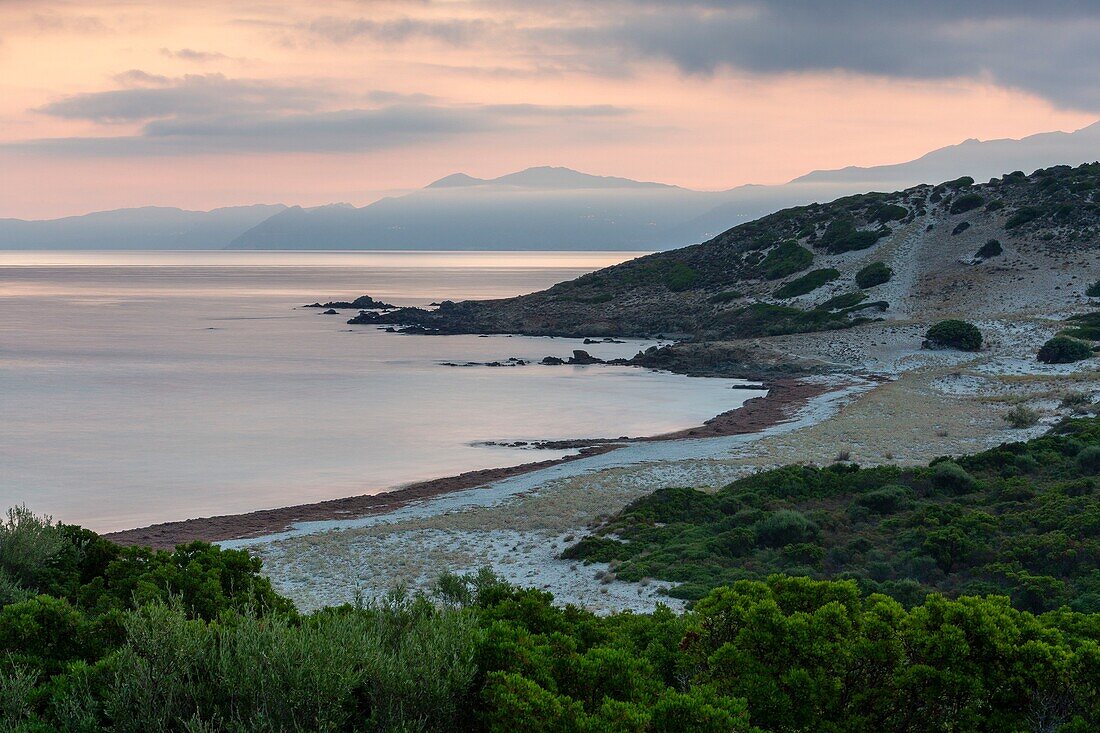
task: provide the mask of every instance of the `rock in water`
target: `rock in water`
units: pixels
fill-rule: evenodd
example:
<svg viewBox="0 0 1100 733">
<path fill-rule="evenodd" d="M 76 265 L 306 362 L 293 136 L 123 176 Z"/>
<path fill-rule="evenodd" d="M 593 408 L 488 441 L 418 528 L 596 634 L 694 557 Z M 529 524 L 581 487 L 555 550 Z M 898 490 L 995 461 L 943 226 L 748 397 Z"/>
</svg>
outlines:
<svg viewBox="0 0 1100 733">
<path fill-rule="evenodd" d="M 603 360 L 592 356 L 586 351 L 582 350 L 574 350 L 573 355 L 568 361 L 567 363 L 573 365 L 586 365 L 603 363 Z"/>
</svg>

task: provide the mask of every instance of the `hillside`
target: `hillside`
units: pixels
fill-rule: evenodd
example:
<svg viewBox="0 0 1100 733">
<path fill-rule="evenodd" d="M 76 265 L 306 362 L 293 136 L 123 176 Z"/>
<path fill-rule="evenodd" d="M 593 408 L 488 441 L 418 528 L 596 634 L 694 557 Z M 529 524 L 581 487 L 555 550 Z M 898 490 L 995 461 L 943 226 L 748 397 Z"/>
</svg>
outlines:
<svg viewBox="0 0 1100 733">
<path fill-rule="evenodd" d="M 559 335 L 669 336 L 692 341 L 725 340 L 847 328 L 873 319 L 926 320 L 963 314 L 970 318 L 994 317 L 1006 313 L 1053 314 L 1079 302 L 1100 253 L 1100 163 L 1007 174 L 979 185 L 966 177 L 934 186 L 922 185 L 896 192 L 855 195 L 828 203 L 790 208 L 731 229 L 705 243 L 635 259 L 526 296 L 496 301 L 445 303 L 437 310 L 403 309 L 384 315 L 363 314 L 351 323 L 393 322 L 442 333 L 478 332 Z"/>
</svg>

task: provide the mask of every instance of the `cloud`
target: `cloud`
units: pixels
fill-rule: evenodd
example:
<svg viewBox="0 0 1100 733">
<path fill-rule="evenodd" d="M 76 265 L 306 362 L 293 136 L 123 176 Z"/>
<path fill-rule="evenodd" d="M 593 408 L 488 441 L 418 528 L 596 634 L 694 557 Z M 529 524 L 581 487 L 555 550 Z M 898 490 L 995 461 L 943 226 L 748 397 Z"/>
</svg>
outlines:
<svg viewBox="0 0 1100 733">
<path fill-rule="evenodd" d="M 1091 0 L 1039 3 L 1020 0 L 977 0 L 970 2 L 939 0 L 835 0 L 825 3 L 808 0 L 748 0 L 724 2 L 641 0 L 620 4 L 610 13 L 606 7 L 591 22 L 563 27 L 546 27 L 533 31 L 540 39 L 577 48 L 588 54 L 593 68 L 647 60 L 670 61 L 685 73 L 707 75 L 727 69 L 763 75 L 841 71 L 865 75 L 922 80 L 975 79 L 1030 92 L 1069 108 L 1100 110 L 1100 3 Z"/>
<path fill-rule="evenodd" d="M 359 18 L 343 18 L 335 16 L 324 16 L 299 25 L 299 29 L 309 35 L 334 43 L 340 44 L 362 39 L 385 43 L 399 43 L 418 38 L 426 38 L 457 46 L 468 45 L 483 38 L 498 25 L 487 19 L 427 19 L 403 18 L 381 21 Z"/>
<path fill-rule="evenodd" d="M 205 63 L 209 62 L 230 59 L 227 55 L 217 52 L 208 52 L 185 48 L 174 50 L 163 47 L 160 51 L 161 55 L 170 58 L 198 63 Z"/>
<path fill-rule="evenodd" d="M 100 156 L 136 156 L 255 152 L 359 152 L 404 146 L 459 136 L 511 130 L 578 125 L 624 117 L 630 110 L 610 105 L 544 105 L 528 104 L 464 105 L 446 104 L 431 96 L 380 90 L 367 92 L 357 97 L 366 107 L 331 109 L 345 99 L 314 85 L 298 86 L 251 80 L 230 79 L 220 75 L 186 76 L 171 80 L 134 69 L 117 77 L 133 87 L 97 93 L 73 95 L 40 108 L 36 111 L 56 117 L 104 123 L 140 124 L 137 134 L 40 139 L 4 145 L 6 149 L 52 154 Z"/>
<path fill-rule="evenodd" d="M 100 122 L 135 122 L 170 117 L 192 117 L 218 113 L 233 113 L 312 110 L 333 99 L 335 95 L 322 88 L 243 79 L 230 79 L 221 74 L 189 75 L 175 79 L 149 74 L 139 70 L 131 70 L 116 78 L 125 83 L 137 83 L 143 86 L 69 96 L 37 108 L 33 111 L 59 118 Z"/>
<path fill-rule="evenodd" d="M 31 22 L 34 28 L 40 33 L 55 32 L 67 32 L 81 34 L 99 34 L 112 32 L 98 16 L 79 15 L 68 13 L 45 12 L 47 13 L 36 13 L 31 16 Z"/>
</svg>

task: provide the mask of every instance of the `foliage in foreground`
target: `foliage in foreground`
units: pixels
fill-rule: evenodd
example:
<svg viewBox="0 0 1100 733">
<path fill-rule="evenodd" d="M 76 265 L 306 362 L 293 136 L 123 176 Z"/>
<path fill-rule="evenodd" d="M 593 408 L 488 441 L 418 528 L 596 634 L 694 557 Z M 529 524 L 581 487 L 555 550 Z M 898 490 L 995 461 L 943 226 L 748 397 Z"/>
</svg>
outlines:
<svg viewBox="0 0 1100 733">
<path fill-rule="evenodd" d="M 1095 614 L 1100 608 L 1100 419 L 1070 420 L 1052 434 L 951 461 L 942 458 L 925 467 L 882 466 L 868 469 L 840 463 L 827 467 L 789 466 L 741 479 L 712 494 L 685 488 L 665 488 L 634 502 L 592 536 L 566 550 L 565 557 L 617 563 L 616 575 L 624 579 L 660 578 L 681 584 L 670 593 L 688 599 L 700 598 L 712 588 L 745 579 L 762 579 L 774 573 L 856 581 L 865 591 L 886 593 L 908 605 L 920 602 L 928 593 L 1008 595 L 1018 608 L 1039 612 L 1066 606 Z"/>
<path fill-rule="evenodd" d="M 0 533 L 0 731 L 96 731 L 403 731 L 598 733 L 861 731 L 1093 731 L 1100 725 L 1100 515 L 1096 476 L 1100 474 L 1100 418 L 1069 421 L 1056 434 L 920 469 L 788 468 L 749 477 L 712 496 L 686 490 L 661 491 L 629 508 L 613 525 L 627 543 L 609 539 L 579 545 L 598 552 L 628 548 L 620 578 L 642 567 L 669 578 L 682 568 L 711 574 L 691 582 L 714 587 L 685 612 L 619 613 L 604 617 L 573 607 L 556 607 L 549 593 L 507 585 L 490 574 L 441 577 L 433 599 L 397 594 L 379 605 L 330 608 L 304 615 L 276 594 L 248 554 L 195 543 L 167 553 L 115 546 L 92 533 L 13 510 Z"/>
<path fill-rule="evenodd" d="M 326 609 L 308 616 L 223 609 L 215 621 L 192 617 L 177 600 L 151 602 L 121 613 L 119 638 L 109 647 L 64 660 L 51 671 L 10 657 L 0 664 L 0 728 L 7 731 L 459 731 L 577 733 L 859 731 L 927 731 L 932 720 L 939 731 L 1056 730 L 1071 733 L 1093 730 L 1100 717 L 1096 684 L 1100 676 L 1100 617 L 1063 610 L 1038 616 L 1014 609 L 1004 597 L 931 598 L 911 610 L 883 595 L 862 595 L 854 582 L 826 582 L 780 576 L 718 588 L 682 615 L 660 606 L 653 614 L 622 613 L 603 617 L 572 607 L 555 607 L 548 592 L 510 587 L 484 572 L 474 577 L 443 576 L 434 602 L 397 596 L 378 606 Z M 75 632 L 53 623 L 51 633 L 64 637 Z M 13 640 L 9 633 L 0 638 L 10 650 Z"/>
</svg>

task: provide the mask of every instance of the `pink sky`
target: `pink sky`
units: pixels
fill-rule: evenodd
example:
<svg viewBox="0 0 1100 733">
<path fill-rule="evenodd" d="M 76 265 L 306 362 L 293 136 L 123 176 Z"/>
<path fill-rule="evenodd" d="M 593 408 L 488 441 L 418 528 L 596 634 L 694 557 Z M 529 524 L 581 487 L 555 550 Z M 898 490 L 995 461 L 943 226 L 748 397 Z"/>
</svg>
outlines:
<svg viewBox="0 0 1100 733">
<path fill-rule="evenodd" d="M 883 38 L 881 47 L 853 50 L 828 17 L 815 24 L 783 16 L 782 3 L 672 4 L 658 0 L 540 3 L 517 0 L 328 2 L 0 2 L 0 217 L 41 218 L 145 204 L 201 208 L 261 202 L 313 205 L 341 200 L 360 205 L 458 171 L 487 178 L 534 165 L 562 165 L 593 173 L 662 181 L 700 189 L 722 189 L 745 183 L 778 183 L 814 169 L 899 162 L 966 138 L 1017 138 L 1045 130 L 1076 130 L 1097 120 L 1095 51 L 1084 63 L 1085 91 L 1035 64 L 989 51 L 1004 46 L 1015 22 L 1049 35 L 1074 50 L 1100 28 L 1088 10 L 1080 17 L 958 17 L 951 4 L 935 2 L 910 24 L 913 35 L 887 39 L 871 17 L 863 38 Z M 965 27 L 966 45 L 953 39 Z"/>
</svg>

